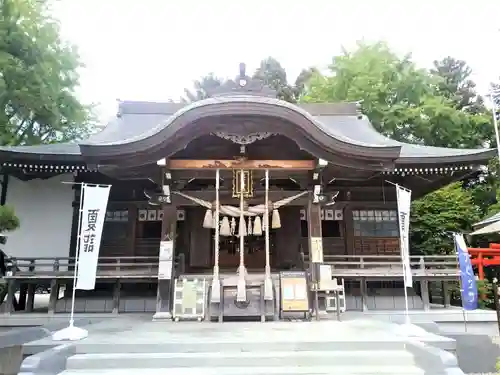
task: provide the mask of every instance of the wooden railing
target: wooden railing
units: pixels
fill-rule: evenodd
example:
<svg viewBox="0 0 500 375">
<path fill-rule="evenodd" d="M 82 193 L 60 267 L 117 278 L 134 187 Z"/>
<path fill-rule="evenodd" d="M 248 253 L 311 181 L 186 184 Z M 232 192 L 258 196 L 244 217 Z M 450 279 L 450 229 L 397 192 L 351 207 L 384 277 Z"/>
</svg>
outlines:
<svg viewBox="0 0 500 375">
<path fill-rule="evenodd" d="M 351 278 L 362 277 L 384 278 L 389 279 L 402 276 L 403 272 L 401 256 L 379 255 L 324 255 L 324 263 L 331 266 L 333 275 L 339 277 Z M 412 269 L 412 274 L 417 277 L 438 277 L 447 278 L 458 277 L 459 273 L 459 268 L 456 256 L 410 256 L 410 265 Z M 304 255 L 304 260 L 307 266 L 309 262 L 308 255 Z"/>
<path fill-rule="evenodd" d="M 399 279 L 402 275 L 403 270 L 400 256 L 369 255 L 365 256 L 355 255 L 325 255 L 324 262 L 332 267 L 332 274 L 337 277 L 350 278 Z M 158 257 L 99 257 L 97 275 L 99 279 L 155 279 L 158 274 Z M 57 278 L 68 279 L 73 277 L 73 271 L 74 258 L 50 258 L 36 257 L 23 258 L 12 258 L 14 272 L 6 278 L 25 279 L 52 279 Z M 418 278 L 456 278 L 459 274 L 456 256 L 419 256 L 412 257 L 410 262 L 413 275 Z M 175 259 L 175 275 L 184 274 L 184 258 L 182 254 Z M 309 260 L 306 254 L 303 260 L 307 268 Z"/>
<path fill-rule="evenodd" d="M 75 258 L 71 257 L 17 257 L 15 258 L 10 258 L 12 266 L 11 271 L 5 278 L 10 279 L 52 279 L 57 278 L 68 279 L 73 277 L 73 273 Z M 100 257 L 98 261 L 97 274 L 97 279 L 155 279 L 158 275 L 158 267 L 159 261 L 158 256 L 154 257 Z M 175 258 L 174 270 L 176 275 L 184 273 L 184 256 L 182 254 Z"/>
</svg>

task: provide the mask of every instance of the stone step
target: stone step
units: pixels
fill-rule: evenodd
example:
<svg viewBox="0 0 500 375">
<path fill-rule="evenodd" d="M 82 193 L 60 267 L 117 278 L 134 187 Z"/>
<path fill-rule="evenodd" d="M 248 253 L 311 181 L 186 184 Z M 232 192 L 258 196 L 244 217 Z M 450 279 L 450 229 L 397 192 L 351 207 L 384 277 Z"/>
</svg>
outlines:
<svg viewBox="0 0 500 375">
<path fill-rule="evenodd" d="M 452 373 L 446 373 L 442 372 L 430 373 L 416 367 L 402 366 L 379 366 L 375 368 L 367 366 L 353 366 L 339 366 L 335 367 L 327 366 L 306 367 L 294 366 L 272 367 L 241 367 L 209 368 L 200 367 L 186 368 L 171 368 L 140 369 L 134 368 L 130 369 L 120 368 L 116 369 L 84 370 L 66 370 L 58 375 L 138 375 L 156 375 L 160 374 L 177 375 L 284 375 L 448 375 L 455 375 Z"/>
<path fill-rule="evenodd" d="M 355 351 L 339 352 L 321 351 L 301 351 L 243 352 L 180 353 L 136 353 L 78 354 L 68 358 L 66 369 L 106 369 L 133 368 L 137 369 L 148 368 L 189 368 L 193 367 L 214 368 L 224 368 L 241 366 L 247 368 L 257 367 L 304 366 L 313 369 L 317 367 L 327 367 L 334 368 L 352 365 L 358 363 L 363 367 L 377 368 L 381 366 L 391 367 L 396 366 L 416 366 L 414 357 L 410 352 L 402 351 Z"/>
<path fill-rule="evenodd" d="M 351 351 L 381 351 L 404 350 L 405 346 L 405 342 L 401 339 L 393 340 L 383 340 L 361 341 L 350 340 L 320 341 L 280 341 L 273 339 L 273 341 L 249 341 L 245 342 L 232 339 L 225 341 L 178 341 L 174 340 L 154 343 L 135 340 L 131 338 L 120 342 L 90 343 L 83 341 L 76 346 L 77 354 L 120 353 L 195 353 L 220 352 L 260 352 L 264 351 L 268 352 L 273 351 L 340 351 L 344 352 Z"/>
</svg>

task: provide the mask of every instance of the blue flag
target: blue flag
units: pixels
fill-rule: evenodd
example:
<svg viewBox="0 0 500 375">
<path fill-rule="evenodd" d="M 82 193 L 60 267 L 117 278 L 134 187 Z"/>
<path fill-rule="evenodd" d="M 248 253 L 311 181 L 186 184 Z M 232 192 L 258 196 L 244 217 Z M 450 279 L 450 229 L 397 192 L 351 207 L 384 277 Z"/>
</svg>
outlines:
<svg viewBox="0 0 500 375">
<path fill-rule="evenodd" d="M 474 310 L 478 308 L 478 294 L 475 276 L 473 272 L 471 261 L 464 238 L 463 234 L 454 234 L 454 239 L 459 263 L 461 284 L 461 289 L 462 305 L 465 310 Z"/>
</svg>

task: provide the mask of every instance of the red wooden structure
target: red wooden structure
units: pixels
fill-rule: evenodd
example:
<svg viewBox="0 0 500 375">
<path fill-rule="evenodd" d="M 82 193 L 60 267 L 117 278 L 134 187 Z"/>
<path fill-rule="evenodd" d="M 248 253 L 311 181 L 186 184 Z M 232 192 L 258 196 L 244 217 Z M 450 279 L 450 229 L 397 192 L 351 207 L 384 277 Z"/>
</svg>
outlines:
<svg viewBox="0 0 500 375">
<path fill-rule="evenodd" d="M 469 253 L 471 257 L 471 263 L 478 268 L 478 275 L 480 280 L 484 280 L 484 267 L 491 266 L 500 266 L 500 244 L 496 243 L 491 243 L 489 248 L 468 248 Z"/>
</svg>

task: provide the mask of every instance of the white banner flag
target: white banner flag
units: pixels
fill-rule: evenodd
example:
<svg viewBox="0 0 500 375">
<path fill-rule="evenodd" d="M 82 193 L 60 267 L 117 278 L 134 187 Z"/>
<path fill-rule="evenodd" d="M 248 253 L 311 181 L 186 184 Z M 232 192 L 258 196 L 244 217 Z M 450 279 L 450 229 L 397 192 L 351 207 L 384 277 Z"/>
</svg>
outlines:
<svg viewBox="0 0 500 375">
<path fill-rule="evenodd" d="M 83 183 L 82 190 L 82 196 L 83 202 L 81 216 L 80 232 L 76 289 L 85 290 L 93 290 L 95 287 L 98 259 L 102 233 L 110 190 L 111 186 L 90 186 Z"/>
<path fill-rule="evenodd" d="M 410 215 L 411 199 L 411 191 L 396 184 L 397 199 L 400 242 L 400 248 L 402 260 L 404 276 L 404 281 L 405 287 L 413 287 L 412 272 L 410 265 L 409 236 Z"/>
</svg>

